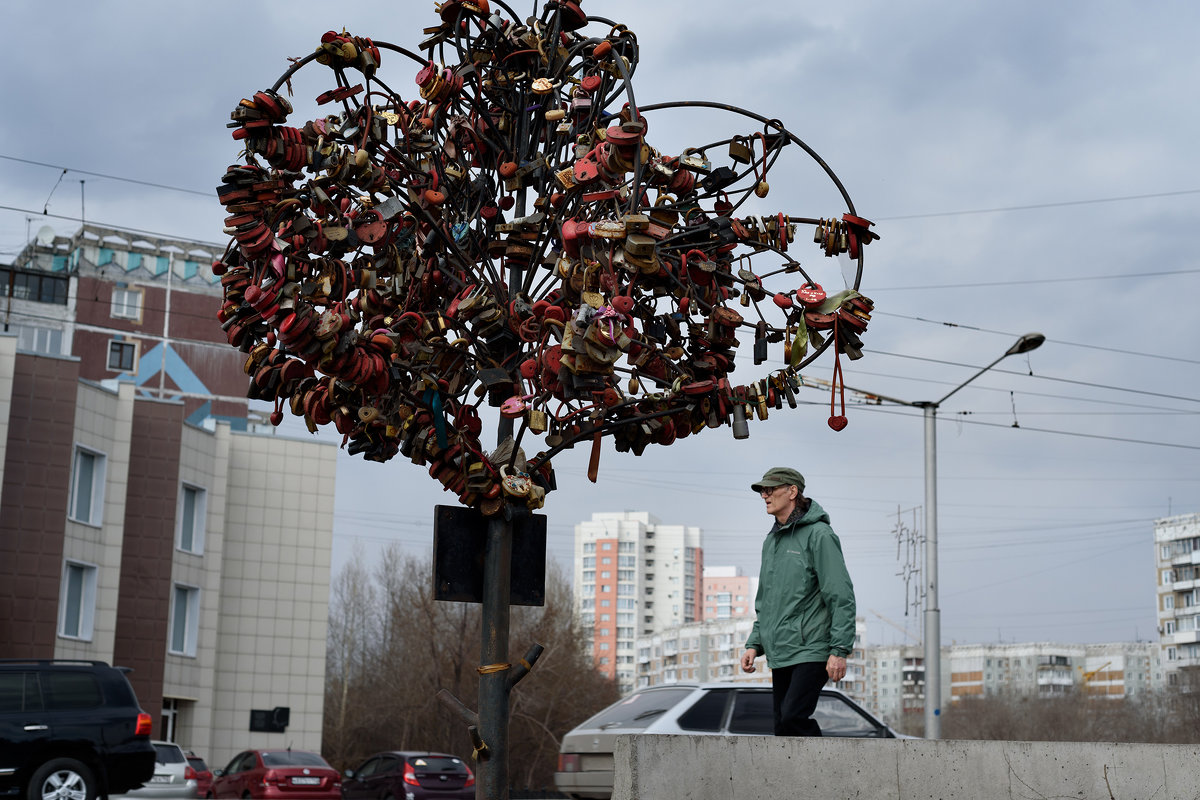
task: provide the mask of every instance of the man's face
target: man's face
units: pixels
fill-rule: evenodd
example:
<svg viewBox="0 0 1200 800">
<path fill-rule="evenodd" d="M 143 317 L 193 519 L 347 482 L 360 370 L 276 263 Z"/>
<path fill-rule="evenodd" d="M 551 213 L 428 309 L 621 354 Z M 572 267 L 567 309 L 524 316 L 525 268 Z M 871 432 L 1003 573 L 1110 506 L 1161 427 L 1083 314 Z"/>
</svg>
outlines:
<svg viewBox="0 0 1200 800">
<path fill-rule="evenodd" d="M 775 487 L 764 488 L 760 494 L 764 499 L 767 513 L 775 517 L 793 505 L 798 491 L 794 485 L 784 485 Z"/>
</svg>

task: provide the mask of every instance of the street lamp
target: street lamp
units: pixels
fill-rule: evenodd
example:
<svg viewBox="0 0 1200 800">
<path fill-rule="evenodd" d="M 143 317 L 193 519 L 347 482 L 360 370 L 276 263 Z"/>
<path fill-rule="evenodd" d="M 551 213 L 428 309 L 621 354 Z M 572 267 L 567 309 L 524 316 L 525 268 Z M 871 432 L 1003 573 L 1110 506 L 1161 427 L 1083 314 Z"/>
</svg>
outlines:
<svg viewBox="0 0 1200 800">
<path fill-rule="evenodd" d="M 940 660 L 940 609 L 938 605 L 937 545 L 936 428 L 936 411 L 943 402 L 1008 356 L 1029 352 L 1044 344 L 1045 336 L 1039 333 L 1029 333 L 1020 337 L 1006 352 L 936 401 L 910 402 L 874 394 L 882 400 L 923 409 L 924 415 L 925 497 L 926 534 L 925 559 L 924 663 L 925 667 L 925 737 L 931 739 L 940 738 L 941 665 Z"/>
</svg>

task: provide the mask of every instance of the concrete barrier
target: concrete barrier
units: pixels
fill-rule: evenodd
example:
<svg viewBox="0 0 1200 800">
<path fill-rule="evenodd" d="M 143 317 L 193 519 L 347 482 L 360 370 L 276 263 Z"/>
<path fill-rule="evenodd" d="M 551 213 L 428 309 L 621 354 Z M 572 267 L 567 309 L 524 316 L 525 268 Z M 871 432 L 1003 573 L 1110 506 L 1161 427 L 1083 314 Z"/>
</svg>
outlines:
<svg viewBox="0 0 1200 800">
<path fill-rule="evenodd" d="M 889 739 L 784 738 L 740 736 L 629 735 L 616 737 L 614 800 L 773 800 L 862 798 L 872 800 L 1026 800 L 1037 799 L 1120 800 L 1183 800 L 1200 798 L 1200 745 Z"/>
</svg>

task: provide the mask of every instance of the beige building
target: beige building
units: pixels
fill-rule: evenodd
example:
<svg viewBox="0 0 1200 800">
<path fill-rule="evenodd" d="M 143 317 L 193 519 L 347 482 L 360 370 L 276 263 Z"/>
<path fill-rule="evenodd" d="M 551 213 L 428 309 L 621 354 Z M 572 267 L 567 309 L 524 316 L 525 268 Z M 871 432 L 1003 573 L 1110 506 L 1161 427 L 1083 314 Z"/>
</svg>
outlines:
<svg viewBox="0 0 1200 800">
<path fill-rule="evenodd" d="M 633 689 L 635 681 L 635 641 L 638 636 L 700 619 L 703 560 L 699 527 L 664 524 L 647 512 L 595 512 L 591 519 L 575 525 L 575 609 L 590 640 L 596 669 L 616 680 L 623 693 Z"/>
</svg>

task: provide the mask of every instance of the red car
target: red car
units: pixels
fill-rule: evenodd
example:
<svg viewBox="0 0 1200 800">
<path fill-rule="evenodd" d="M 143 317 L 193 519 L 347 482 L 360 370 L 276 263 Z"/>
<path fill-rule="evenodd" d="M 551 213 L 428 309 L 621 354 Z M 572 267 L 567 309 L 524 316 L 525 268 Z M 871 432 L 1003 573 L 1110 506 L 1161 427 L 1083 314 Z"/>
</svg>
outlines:
<svg viewBox="0 0 1200 800">
<path fill-rule="evenodd" d="M 210 790 L 213 778 L 213 774 L 203 759 L 193 751 L 189 750 L 184 752 L 189 765 L 195 774 L 187 777 L 196 777 L 196 797 L 201 798 L 211 797 Z"/>
<path fill-rule="evenodd" d="M 214 778 L 207 796 L 211 798 L 252 798 L 256 800 L 341 800 L 341 777 L 318 753 L 283 749 L 246 750 L 234 757 L 224 769 L 214 771 Z"/>
</svg>

